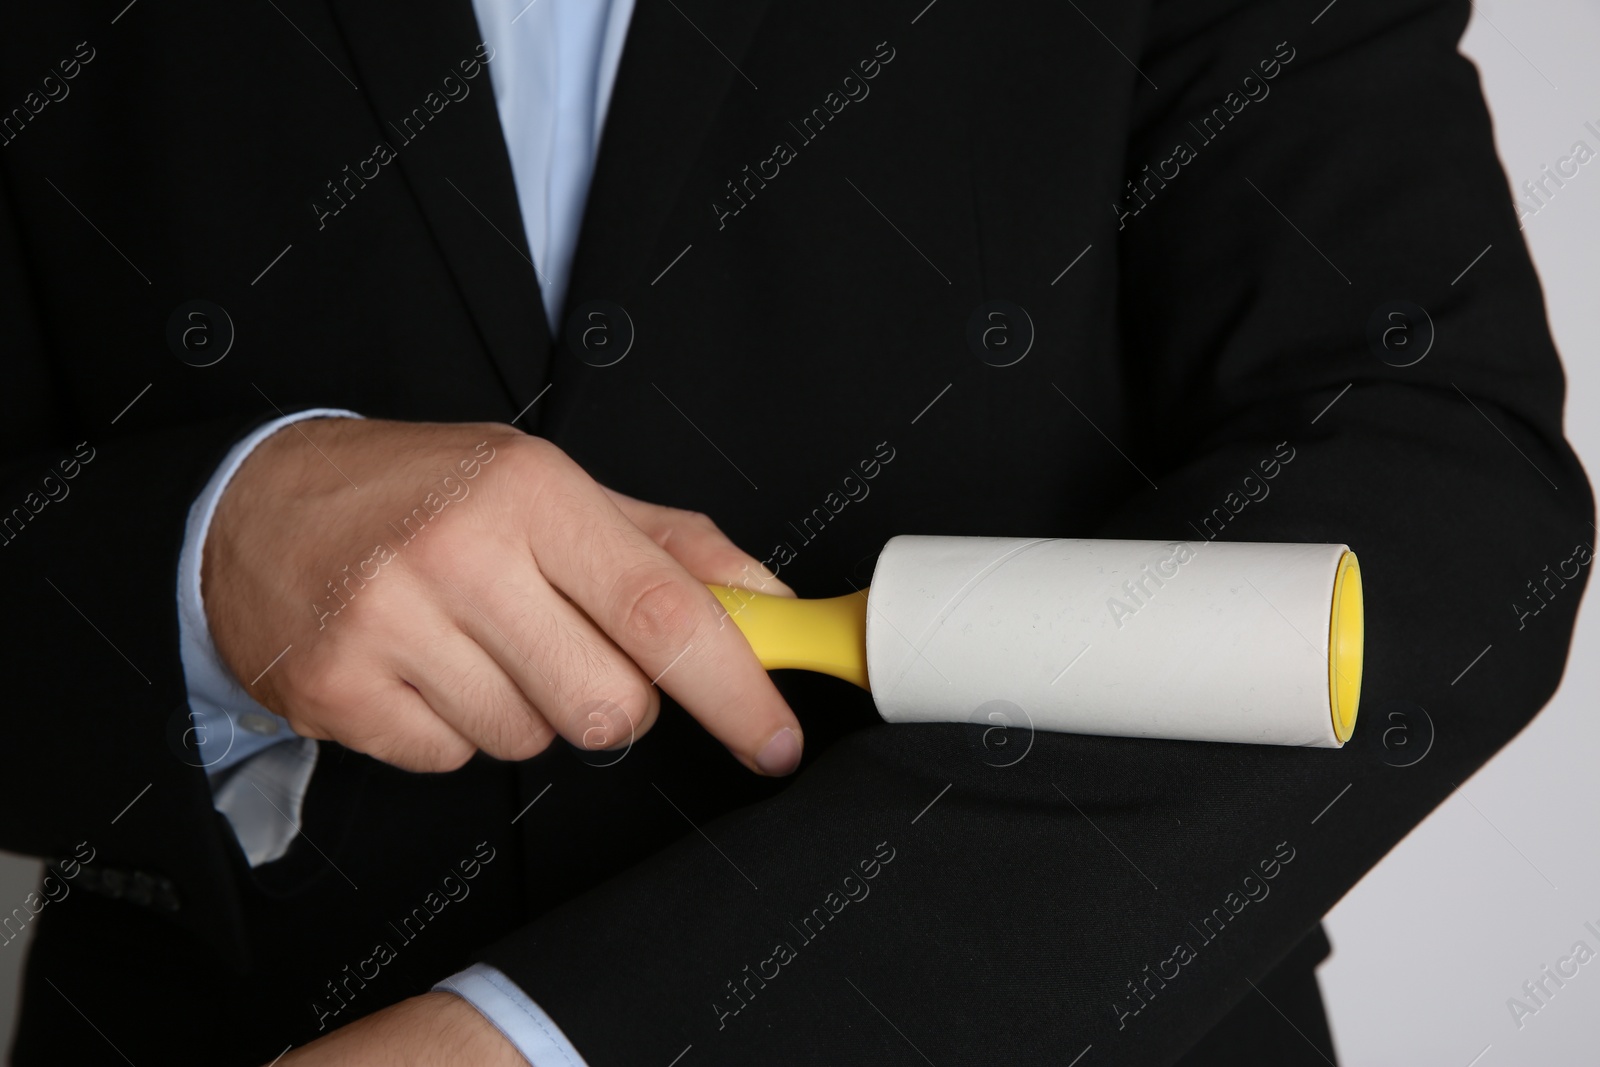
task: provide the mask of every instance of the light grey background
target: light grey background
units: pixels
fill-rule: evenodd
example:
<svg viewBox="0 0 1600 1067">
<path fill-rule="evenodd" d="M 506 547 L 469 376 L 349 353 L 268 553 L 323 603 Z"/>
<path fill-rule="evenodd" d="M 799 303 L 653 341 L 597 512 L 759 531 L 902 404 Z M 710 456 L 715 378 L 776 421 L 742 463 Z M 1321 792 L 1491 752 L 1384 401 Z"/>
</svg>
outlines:
<svg viewBox="0 0 1600 1067">
<path fill-rule="evenodd" d="M 0 1049 L 6 1050 L 8 1063 L 10 1042 L 13 1031 L 23 953 L 31 934 L 31 926 L 24 928 L 24 935 L 0 947 Z M 20 906 L 27 894 L 37 888 L 42 869 L 39 863 L 7 853 L 0 853 L 0 916 L 9 916 L 13 908 Z"/>
<path fill-rule="evenodd" d="M 1574 1067 L 1600 1064 L 1600 956 L 1586 965 L 1518 1029 L 1506 1002 L 1582 940 L 1600 954 L 1600 939 L 1584 929 L 1586 920 L 1600 929 L 1600 624 L 1592 596 L 1580 619 L 1565 680 L 1555 698 L 1527 730 L 1418 828 L 1337 906 L 1326 922 L 1335 952 L 1319 973 L 1342 1067 Z M 1580 139 L 1600 153 L 1600 138 L 1583 124 L 1600 127 L 1600 6 L 1579 0 L 1479 0 L 1462 49 L 1478 64 L 1493 116 L 1499 153 L 1513 188 L 1537 179 Z M 1579 169 L 1523 226 L 1543 283 L 1552 327 L 1568 374 L 1567 433 L 1592 475 L 1600 469 L 1600 169 L 1599 157 Z M 1571 541 L 1594 540 L 1594 530 L 1577 529 Z M 1448 358 L 1447 337 L 1429 358 Z M 1528 637 L 1542 620 L 1527 619 Z"/>
<path fill-rule="evenodd" d="M 1568 674 L 1556 698 L 1529 729 L 1416 830 L 1342 901 L 1327 920 L 1335 954 L 1320 971 L 1342 1067 L 1571 1067 L 1600 1063 L 1600 957 L 1587 964 L 1519 1029 L 1505 1003 L 1582 939 L 1600 953 L 1600 940 L 1582 928 L 1587 920 L 1600 929 L 1600 740 L 1600 626 L 1591 609 L 1580 621 Z M 1536 178 L 1581 139 L 1600 153 L 1600 137 L 1584 129 L 1587 121 L 1600 128 L 1600 10 L 1581 0 L 1479 0 L 1462 49 L 1479 65 L 1495 122 L 1498 147 L 1513 187 Z M 1584 165 L 1526 225 L 1525 233 L 1543 280 L 1553 329 L 1569 373 L 1568 436 L 1594 469 L 1600 460 L 1600 246 L 1600 163 Z M 8 1048 L 24 941 L 0 947 L 0 1046 Z M 10 912 L 37 883 L 38 864 L 0 853 L 0 912 Z"/>
</svg>

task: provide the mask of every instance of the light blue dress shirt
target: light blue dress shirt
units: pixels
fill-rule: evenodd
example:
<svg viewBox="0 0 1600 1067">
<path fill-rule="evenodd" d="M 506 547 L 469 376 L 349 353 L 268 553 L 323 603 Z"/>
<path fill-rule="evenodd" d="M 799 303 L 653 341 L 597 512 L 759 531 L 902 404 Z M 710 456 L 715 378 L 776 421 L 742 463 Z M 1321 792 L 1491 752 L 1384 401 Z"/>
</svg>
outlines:
<svg viewBox="0 0 1600 1067">
<path fill-rule="evenodd" d="M 551 330 L 557 332 L 595 159 L 635 0 L 472 0 L 478 25 L 492 51 L 488 66 L 526 234 Z M 200 587 L 201 555 L 211 520 L 229 480 L 260 441 L 301 418 L 361 416 L 341 409 L 314 409 L 271 421 L 234 446 L 190 509 L 178 568 L 180 653 L 189 695 L 194 762 L 207 769 L 215 805 L 228 819 L 252 867 L 280 858 L 298 834 L 299 815 L 317 756 L 316 742 L 294 735 L 287 722 L 253 701 L 220 661 L 207 626 Z M 434 987 L 457 994 L 475 1006 L 536 1067 L 584 1067 L 583 1059 L 553 1021 L 498 969 L 478 963 Z"/>
</svg>

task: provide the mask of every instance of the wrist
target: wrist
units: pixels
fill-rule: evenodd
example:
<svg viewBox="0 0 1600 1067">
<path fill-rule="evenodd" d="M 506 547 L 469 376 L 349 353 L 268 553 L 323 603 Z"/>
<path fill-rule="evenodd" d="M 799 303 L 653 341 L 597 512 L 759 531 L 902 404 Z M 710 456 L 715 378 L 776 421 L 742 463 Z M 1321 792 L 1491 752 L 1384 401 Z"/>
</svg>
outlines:
<svg viewBox="0 0 1600 1067">
<path fill-rule="evenodd" d="M 449 1064 L 471 1064 L 475 1067 L 527 1067 L 525 1060 L 488 1020 L 462 998 L 447 992 L 430 992 L 401 1002 L 359 1020 L 283 1057 L 279 1067 L 444 1067 Z"/>
</svg>

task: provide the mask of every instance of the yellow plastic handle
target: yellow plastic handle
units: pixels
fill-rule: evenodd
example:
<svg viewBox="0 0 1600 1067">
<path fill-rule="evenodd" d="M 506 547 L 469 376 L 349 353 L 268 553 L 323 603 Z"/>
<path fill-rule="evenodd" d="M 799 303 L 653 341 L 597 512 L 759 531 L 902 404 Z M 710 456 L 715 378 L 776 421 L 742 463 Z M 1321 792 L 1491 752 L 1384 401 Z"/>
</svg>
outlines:
<svg viewBox="0 0 1600 1067">
<path fill-rule="evenodd" d="M 730 618 L 739 627 L 766 669 L 802 669 L 831 675 L 870 690 L 865 649 L 867 590 L 826 599 L 800 599 L 770 595 L 727 586 L 713 585 L 707 586 L 722 602 Z"/>
</svg>

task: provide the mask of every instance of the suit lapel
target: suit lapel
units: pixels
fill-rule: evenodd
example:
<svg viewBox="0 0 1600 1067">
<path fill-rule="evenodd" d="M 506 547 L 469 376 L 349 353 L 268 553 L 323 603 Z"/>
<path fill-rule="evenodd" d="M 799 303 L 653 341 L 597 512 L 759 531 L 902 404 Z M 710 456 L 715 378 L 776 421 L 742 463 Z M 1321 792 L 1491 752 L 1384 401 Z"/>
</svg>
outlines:
<svg viewBox="0 0 1600 1067">
<path fill-rule="evenodd" d="M 469 1 L 436 3 L 425 0 L 329 0 L 357 70 L 357 78 L 385 139 L 397 151 L 397 163 L 448 265 L 516 410 L 534 398 L 547 378 L 550 336 L 516 198 L 514 181 L 496 111 L 488 65 L 477 66 L 482 40 Z M 469 88 L 467 96 L 451 100 L 442 84 L 448 75 Z"/>
<path fill-rule="evenodd" d="M 743 61 L 769 7 L 769 0 L 637 0 L 612 96 L 568 291 L 568 306 L 596 296 L 612 296 L 652 280 L 681 249 L 657 247 L 664 224 L 728 94 L 758 92 Z"/>
<path fill-rule="evenodd" d="M 482 40 L 469 2 L 429 3 L 424 0 L 329 0 L 378 126 L 397 151 L 399 165 L 517 409 L 537 395 L 548 378 L 551 340 L 530 258 L 487 69 L 471 80 L 467 98 L 449 103 L 414 136 L 403 121 L 426 102 L 449 73 L 462 80 L 461 62 L 477 59 Z M 651 280 L 679 249 L 662 258 L 655 245 L 727 93 L 759 91 L 738 68 L 761 23 L 770 0 L 637 0 L 615 83 L 569 286 L 569 304 L 595 296 L 595 284 L 610 292 Z"/>
</svg>

